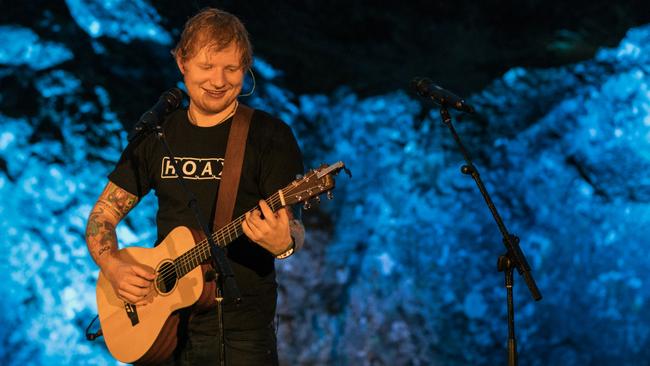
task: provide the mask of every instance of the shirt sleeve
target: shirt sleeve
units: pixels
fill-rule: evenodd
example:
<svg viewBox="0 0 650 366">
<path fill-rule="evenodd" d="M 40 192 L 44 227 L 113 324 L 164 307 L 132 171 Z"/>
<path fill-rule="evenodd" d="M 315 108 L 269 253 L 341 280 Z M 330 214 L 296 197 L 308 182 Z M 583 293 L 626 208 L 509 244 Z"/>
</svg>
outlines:
<svg viewBox="0 0 650 366">
<path fill-rule="evenodd" d="M 108 176 L 109 180 L 121 188 L 138 197 L 141 198 L 147 194 L 151 188 L 149 176 L 149 171 L 147 163 L 147 156 L 146 151 L 147 143 L 152 140 L 146 139 L 135 143 L 130 143 L 123 152 L 113 171 Z"/>
<path fill-rule="evenodd" d="M 304 173 L 302 154 L 295 138 L 289 126 L 282 122 L 273 134 L 270 141 L 262 155 L 261 161 L 260 190 L 266 198 L 296 179 L 296 176 Z"/>
</svg>

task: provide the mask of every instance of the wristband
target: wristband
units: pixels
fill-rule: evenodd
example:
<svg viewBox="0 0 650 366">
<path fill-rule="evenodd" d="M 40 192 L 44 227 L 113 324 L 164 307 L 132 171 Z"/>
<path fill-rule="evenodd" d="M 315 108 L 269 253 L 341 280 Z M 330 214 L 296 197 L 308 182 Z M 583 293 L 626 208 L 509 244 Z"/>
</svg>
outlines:
<svg viewBox="0 0 650 366">
<path fill-rule="evenodd" d="M 289 248 L 285 251 L 275 256 L 276 259 L 284 259 L 290 256 L 294 253 L 295 243 L 294 239 L 292 237 L 292 241 Z"/>
</svg>

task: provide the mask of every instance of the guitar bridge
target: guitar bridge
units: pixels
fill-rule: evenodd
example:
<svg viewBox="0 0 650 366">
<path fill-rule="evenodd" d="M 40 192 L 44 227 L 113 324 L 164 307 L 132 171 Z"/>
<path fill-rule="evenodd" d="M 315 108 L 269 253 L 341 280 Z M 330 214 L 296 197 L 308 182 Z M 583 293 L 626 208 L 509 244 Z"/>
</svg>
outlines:
<svg viewBox="0 0 650 366">
<path fill-rule="evenodd" d="M 136 305 L 127 303 L 125 301 L 124 306 L 125 304 L 125 310 L 131 322 L 132 326 L 136 326 L 139 322 L 139 318 L 137 312 Z"/>
</svg>

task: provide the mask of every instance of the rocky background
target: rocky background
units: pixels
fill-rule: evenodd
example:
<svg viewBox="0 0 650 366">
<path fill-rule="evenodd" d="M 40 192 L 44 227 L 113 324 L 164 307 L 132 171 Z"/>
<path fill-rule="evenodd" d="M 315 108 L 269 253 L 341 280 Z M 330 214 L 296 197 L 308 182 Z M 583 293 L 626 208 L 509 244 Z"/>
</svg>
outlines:
<svg viewBox="0 0 650 366">
<path fill-rule="evenodd" d="M 97 271 L 82 240 L 86 218 L 124 144 L 127 131 L 142 112 L 154 104 L 161 92 L 180 83 L 170 52 L 186 18 L 205 5 L 219 6 L 240 16 L 250 30 L 256 51 L 257 89 L 245 102 L 280 116 L 292 126 L 302 146 L 307 167 L 342 159 L 353 172 L 353 178 L 338 177 L 334 200 L 306 211 L 307 249 L 278 264 L 281 293 L 278 318 L 281 361 L 283 365 L 504 365 L 507 334 L 503 274 L 496 272 L 496 259 L 504 250 L 500 236 L 472 180 L 458 171 L 463 160 L 434 108 L 406 91 L 409 79 L 422 74 L 467 97 L 479 110 L 476 116 L 454 114 L 457 127 L 510 231 L 519 235 L 544 299 L 534 302 L 519 275 L 514 278 L 517 333 L 521 365 L 648 365 L 650 340 L 648 267 L 650 226 L 650 147 L 650 26 L 650 5 L 640 1 L 614 4 L 607 2 L 411 2 L 390 6 L 361 2 L 214 2 L 58 0 L 0 4 L 0 290 L 0 362 L 4 365 L 116 365 L 101 341 L 87 342 L 82 334 L 96 311 L 94 288 Z M 117 229 L 122 245 L 146 245 L 154 240 L 155 198 L 147 197 Z"/>
</svg>

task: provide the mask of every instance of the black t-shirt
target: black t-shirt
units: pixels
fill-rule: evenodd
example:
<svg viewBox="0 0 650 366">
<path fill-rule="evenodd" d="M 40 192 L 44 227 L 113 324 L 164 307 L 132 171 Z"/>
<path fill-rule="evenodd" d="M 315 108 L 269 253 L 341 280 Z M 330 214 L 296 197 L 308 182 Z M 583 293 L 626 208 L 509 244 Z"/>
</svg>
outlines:
<svg viewBox="0 0 650 366">
<path fill-rule="evenodd" d="M 253 115 L 248 134 L 239 187 L 233 217 L 238 217 L 258 204 L 260 199 L 265 199 L 294 180 L 297 174 L 303 174 L 302 156 L 289 125 L 257 109 Z M 115 168 L 108 176 L 110 181 L 140 198 L 153 189 L 158 198 L 159 207 L 157 214 L 158 244 L 174 227 L 183 226 L 200 229 L 192 211 L 188 206 L 188 197 L 178 181 L 175 170 L 166 156 L 161 142 L 153 135 L 149 135 L 144 140 L 127 146 Z M 189 122 L 186 110 L 181 109 L 171 114 L 164 123 L 163 130 L 167 141 L 179 165 L 185 184 L 197 199 L 202 218 L 212 227 L 216 200 L 232 118 L 213 127 L 198 127 Z M 270 253 L 243 235 L 228 246 L 228 257 L 244 301 L 239 310 L 235 311 L 233 305 L 224 307 L 224 321 L 227 328 L 257 328 L 269 324 L 275 314 L 276 290 L 274 259 Z"/>
</svg>

